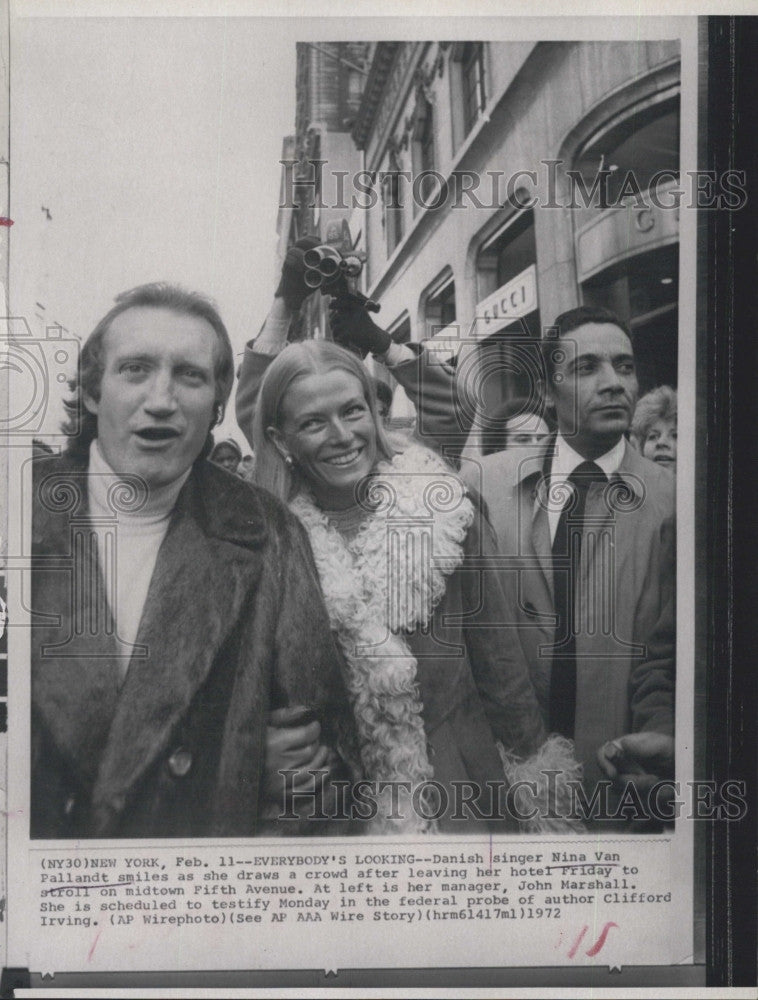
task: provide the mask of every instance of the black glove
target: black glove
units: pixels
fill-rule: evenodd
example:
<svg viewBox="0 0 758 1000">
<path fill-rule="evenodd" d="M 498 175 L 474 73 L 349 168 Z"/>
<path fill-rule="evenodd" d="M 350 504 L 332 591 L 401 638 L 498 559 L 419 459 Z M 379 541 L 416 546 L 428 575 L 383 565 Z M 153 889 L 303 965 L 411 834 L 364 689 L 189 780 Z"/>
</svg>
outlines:
<svg viewBox="0 0 758 1000">
<path fill-rule="evenodd" d="M 282 298 L 289 309 L 294 313 L 298 313 L 304 300 L 315 290 L 306 285 L 304 279 L 305 268 L 303 258 L 306 251 L 320 245 L 320 239 L 314 236 L 306 236 L 297 241 L 288 249 L 282 269 L 280 281 L 275 293 L 275 297 Z"/>
<path fill-rule="evenodd" d="M 373 322 L 364 304 L 367 300 L 361 294 L 346 294 L 333 299 L 330 305 L 330 325 L 334 341 L 340 345 L 356 352 L 364 359 L 369 352 L 375 354 L 384 354 L 392 343 L 392 339 L 390 335 Z"/>
</svg>

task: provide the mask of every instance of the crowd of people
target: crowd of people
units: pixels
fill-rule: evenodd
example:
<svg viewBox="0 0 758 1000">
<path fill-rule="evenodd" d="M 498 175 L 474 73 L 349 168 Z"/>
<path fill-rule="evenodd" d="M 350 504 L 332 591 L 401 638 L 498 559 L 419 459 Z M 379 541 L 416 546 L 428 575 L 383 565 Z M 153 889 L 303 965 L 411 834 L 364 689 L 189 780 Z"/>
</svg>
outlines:
<svg viewBox="0 0 758 1000">
<path fill-rule="evenodd" d="M 658 792 L 674 774 L 676 393 L 664 386 L 639 399 L 632 336 L 622 320 L 603 308 L 577 307 L 557 317 L 541 347 L 545 375 L 538 392 L 489 414 L 486 453 L 464 450 L 473 419 L 460 376 L 417 344 L 398 344 L 371 318 L 360 295 L 341 295 L 331 302 L 331 339 L 289 342 L 291 322 L 312 290 L 304 280 L 303 255 L 316 241 L 305 239 L 290 249 L 263 330 L 248 344 L 238 374 L 235 415 L 253 454 L 244 456 L 234 439 L 212 442 L 233 388 L 233 354 L 223 321 L 207 298 L 166 285 L 143 286 L 119 297 L 85 344 L 69 412 L 84 411 L 63 456 L 40 456 L 35 463 L 32 703 L 32 835 L 36 837 L 253 835 L 258 834 L 577 831 L 604 822 L 650 829 L 660 822 Z M 52 501 L 66 484 L 92 519 L 91 544 L 70 547 L 71 511 Z M 419 414 L 413 434 L 392 429 L 390 381 L 402 385 Z M 393 378 L 373 378 L 363 361 L 370 352 Z M 55 573 L 55 557 L 75 551 L 71 575 Z M 129 480 L 131 497 L 113 510 L 116 484 Z M 605 812 L 582 809 L 603 789 Z M 77 623 L 96 620 L 106 627 L 84 632 Z"/>
</svg>

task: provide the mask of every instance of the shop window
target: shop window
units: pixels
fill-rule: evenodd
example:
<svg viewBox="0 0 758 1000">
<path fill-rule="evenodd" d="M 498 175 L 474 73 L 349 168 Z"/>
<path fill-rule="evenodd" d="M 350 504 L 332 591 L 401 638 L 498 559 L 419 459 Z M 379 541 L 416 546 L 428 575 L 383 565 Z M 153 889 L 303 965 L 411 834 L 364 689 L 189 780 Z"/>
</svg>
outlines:
<svg viewBox="0 0 758 1000">
<path fill-rule="evenodd" d="M 602 306 L 611 310 L 628 323 L 631 329 L 641 394 L 661 384 L 677 385 L 678 269 L 678 244 L 653 250 L 645 254 L 636 256 L 602 272 L 599 276 L 583 285 L 583 297 L 586 304 Z"/>
<path fill-rule="evenodd" d="M 479 251 L 477 259 L 478 297 L 480 301 L 501 287 L 536 261 L 536 247 L 533 211 L 529 210 L 520 213 L 511 219 L 505 227 L 483 244 Z"/>
<path fill-rule="evenodd" d="M 679 103 L 675 100 L 630 115 L 623 121 L 592 139 L 575 161 L 573 169 L 578 176 L 574 182 L 576 202 L 583 207 L 585 202 L 583 191 L 592 192 L 593 185 L 599 176 L 602 183 L 593 196 L 589 207 L 599 210 L 623 203 L 624 196 L 633 197 L 635 191 L 645 192 L 649 188 L 654 177 L 662 171 L 678 176 L 679 168 Z"/>
<path fill-rule="evenodd" d="M 678 338 L 678 213 L 651 204 L 640 208 L 633 192 L 644 194 L 657 176 L 665 172 L 667 182 L 675 185 L 679 167 L 679 105 L 677 97 L 650 103 L 645 109 L 632 108 L 623 121 L 616 121 L 590 139 L 575 160 L 575 169 L 589 190 L 600 169 L 605 171 L 606 199 L 602 204 L 596 194 L 589 208 L 574 213 L 578 273 L 584 303 L 608 307 L 630 325 L 641 393 L 661 384 L 676 385 Z"/>
<path fill-rule="evenodd" d="M 539 344 L 541 324 L 536 285 L 536 244 L 533 212 L 529 210 L 516 213 L 481 245 L 476 258 L 478 302 L 476 312 L 477 336 L 481 338 L 478 363 L 487 376 L 482 386 L 483 418 L 515 394 L 529 398 L 537 394 L 541 371 Z M 486 428 L 486 419 L 482 420 L 482 428 Z"/>
</svg>

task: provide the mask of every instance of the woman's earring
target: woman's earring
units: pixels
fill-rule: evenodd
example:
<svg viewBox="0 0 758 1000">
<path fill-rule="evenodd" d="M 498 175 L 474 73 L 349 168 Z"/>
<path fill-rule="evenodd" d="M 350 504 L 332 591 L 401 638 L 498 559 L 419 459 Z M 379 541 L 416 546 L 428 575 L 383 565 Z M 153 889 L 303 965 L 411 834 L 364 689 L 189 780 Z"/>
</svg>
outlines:
<svg viewBox="0 0 758 1000">
<path fill-rule="evenodd" d="M 284 457 L 284 461 L 289 470 L 292 470 L 294 466 L 294 460 L 292 456 L 288 454 Z"/>
</svg>

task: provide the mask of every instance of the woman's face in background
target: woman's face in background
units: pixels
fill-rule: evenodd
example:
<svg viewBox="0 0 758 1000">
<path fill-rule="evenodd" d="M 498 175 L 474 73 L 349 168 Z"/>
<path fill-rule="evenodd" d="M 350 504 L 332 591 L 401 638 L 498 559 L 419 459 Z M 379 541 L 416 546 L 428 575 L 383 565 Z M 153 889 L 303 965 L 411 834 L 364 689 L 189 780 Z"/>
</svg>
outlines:
<svg viewBox="0 0 758 1000">
<path fill-rule="evenodd" d="M 650 427 L 641 449 L 643 456 L 664 466 L 674 472 L 676 471 L 677 440 L 677 422 L 675 417 L 666 419 L 658 418 Z"/>
<path fill-rule="evenodd" d="M 360 380 L 349 372 L 337 369 L 325 373 L 311 374 L 295 379 L 282 399 L 280 427 L 268 430 L 281 455 L 291 455 L 298 472 L 310 486 L 320 506 L 327 509 L 342 509 L 356 503 L 355 489 L 359 482 L 373 471 L 378 456 L 376 427 Z"/>
</svg>

